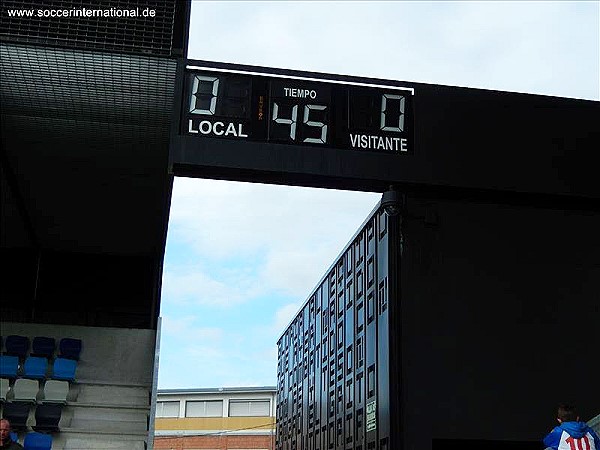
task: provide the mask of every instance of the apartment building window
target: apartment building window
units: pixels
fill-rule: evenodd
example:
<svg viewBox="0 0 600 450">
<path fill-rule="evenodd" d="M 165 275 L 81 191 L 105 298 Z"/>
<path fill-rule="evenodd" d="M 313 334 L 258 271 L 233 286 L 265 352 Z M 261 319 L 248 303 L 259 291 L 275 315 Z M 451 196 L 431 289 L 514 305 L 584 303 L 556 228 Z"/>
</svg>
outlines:
<svg viewBox="0 0 600 450">
<path fill-rule="evenodd" d="M 229 404 L 229 417 L 252 416 L 270 416 L 270 400 L 231 400 Z"/>
<path fill-rule="evenodd" d="M 157 402 L 156 409 L 156 417 L 165 418 L 175 418 L 179 417 L 179 413 L 180 401 L 167 401 L 165 402 Z"/>
<path fill-rule="evenodd" d="M 219 401 L 186 401 L 186 417 L 223 417 L 223 403 L 220 399 Z"/>
</svg>

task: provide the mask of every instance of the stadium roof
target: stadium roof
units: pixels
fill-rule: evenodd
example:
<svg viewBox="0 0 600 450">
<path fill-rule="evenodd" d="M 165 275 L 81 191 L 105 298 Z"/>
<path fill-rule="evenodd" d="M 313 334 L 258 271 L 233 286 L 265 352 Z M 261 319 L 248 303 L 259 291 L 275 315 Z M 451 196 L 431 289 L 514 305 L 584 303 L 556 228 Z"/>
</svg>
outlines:
<svg viewBox="0 0 600 450">
<path fill-rule="evenodd" d="M 3 257 L 10 261 L 9 284 L 3 287 L 4 298 L 13 299 L 11 310 L 4 311 L 6 320 L 27 320 L 74 323 L 64 316 L 72 313 L 82 325 L 100 325 L 156 327 L 162 262 L 165 244 L 172 179 L 168 169 L 168 156 L 178 68 L 185 50 L 190 2 L 170 1 L 155 2 L 156 17 L 87 18 L 83 21 L 76 17 L 49 18 L 1 16 L 0 24 L 1 193 L 3 209 L 0 226 Z M 130 0 L 103 3 L 105 9 L 146 8 L 148 2 Z M 3 2 L 3 9 L 26 9 L 21 1 Z M 44 3 L 47 9 L 64 9 L 66 3 L 57 0 Z M 123 305 L 123 296 L 131 300 L 131 305 Z M 51 300 L 54 308 L 46 307 Z"/>
</svg>

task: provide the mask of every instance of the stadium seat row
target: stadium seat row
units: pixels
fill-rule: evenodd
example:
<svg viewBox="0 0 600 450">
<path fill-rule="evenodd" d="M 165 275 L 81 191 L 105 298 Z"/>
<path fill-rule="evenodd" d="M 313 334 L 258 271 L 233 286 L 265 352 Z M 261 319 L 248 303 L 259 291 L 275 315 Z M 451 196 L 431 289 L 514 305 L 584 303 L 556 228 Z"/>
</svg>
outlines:
<svg viewBox="0 0 600 450">
<path fill-rule="evenodd" d="M 33 356 L 40 356 L 52 359 L 54 356 L 56 348 L 56 342 L 55 338 L 43 336 L 34 337 L 31 347 L 31 352 L 29 352 L 31 341 L 29 337 L 17 335 L 11 335 L 6 337 L 4 342 L 5 350 L 2 354 L 16 356 L 24 360 L 28 355 Z M 68 338 L 62 338 L 59 342 L 58 351 L 59 349 L 58 357 L 69 359 L 78 360 L 82 349 L 82 342 L 80 339 Z M 4 339 L 0 335 L 0 349 Z"/>
<path fill-rule="evenodd" d="M 35 423 L 32 427 L 35 431 L 48 432 L 55 432 L 59 431 L 59 422 L 61 417 L 63 405 L 47 403 L 34 405 L 34 404 L 23 402 L 10 402 L 2 404 L 2 417 L 9 420 L 12 429 L 17 430 L 23 430 L 27 429 L 27 423 L 31 408 L 35 408 Z"/>
<path fill-rule="evenodd" d="M 52 446 L 52 436 L 48 434 L 36 432 L 30 432 L 25 435 L 23 443 L 24 450 L 51 450 Z M 17 442 L 18 438 L 17 434 L 11 431 L 11 440 Z"/>
<path fill-rule="evenodd" d="M 35 402 L 39 401 L 42 403 L 55 403 L 66 404 L 70 386 L 68 381 L 52 380 L 47 380 L 40 391 L 40 381 L 22 378 L 16 379 L 12 387 L 10 385 L 8 379 L 1 378 L 0 381 L 0 401 Z"/>
<path fill-rule="evenodd" d="M 19 377 L 35 379 L 44 379 L 49 378 L 68 381 L 74 381 L 77 364 L 76 360 L 57 357 L 51 365 L 51 373 L 47 374 L 49 366 L 47 357 L 28 356 L 21 367 L 19 356 L 9 355 L 0 355 L 0 377 L 13 379 Z"/>
</svg>

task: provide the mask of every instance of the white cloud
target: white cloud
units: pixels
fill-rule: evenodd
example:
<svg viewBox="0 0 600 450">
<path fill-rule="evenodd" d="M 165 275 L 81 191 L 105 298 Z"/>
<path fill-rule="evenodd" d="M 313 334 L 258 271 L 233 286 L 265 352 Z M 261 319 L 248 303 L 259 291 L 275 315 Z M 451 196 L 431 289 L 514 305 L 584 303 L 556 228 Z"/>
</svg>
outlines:
<svg viewBox="0 0 600 450">
<path fill-rule="evenodd" d="M 177 350 L 167 353 L 161 352 L 159 378 L 159 388 L 203 386 L 207 387 L 236 386 L 253 386 L 273 384 L 276 377 L 276 368 L 277 354 L 272 349 L 274 344 L 265 349 L 264 343 L 255 343 L 250 346 L 232 346 L 230 340 L 207 341 L 191 337 L 186 340 L 184 345 L 178 345 Z M 245 340 L 250 341 L 250 337 L 246 335 Z"/>
<path fill-rule="evenodd" d="M 313 241 L 315 245 L 304 249 L 299 245 L 294 248 L 276 248 L 269 252 L 266 258 L 266 264 L 262 267 L 261 276 L 263 282 L 268 282 L 270 286 L 282 292 L 305 300 L 343 248 L 339 243 L 323 237 L 323 242 Z"/>
<path fill-rule="evenodd" d="M 598 78 L 600 71 L 600 19 L 598 6 L 577 4 L 573 2 L 462 2 L 454 5 L 450 15 L 439 22 L 439 33 L 442 54 L 446 55 L 444 76 L 449 78 L 446 82 L 438 78 L 439 83 L 488 88 L 492 89 L 586 98 L 600 98 Z"/>
<path fill-rule="evenodd" d="M 169 232 L 169 240 L 184 242 L 196 251 L 198 259 L 218 261 L 246 261 L 261 278 L 236 270 L 227 281 L 216 280 L 202 269 L 165 266 L 164 285 L 165 296 L 184 301 L 193 301 L 205 304 L 236 304 L 273 290 L 304 299 L 372 210 L 380 198 L 380 194 L 218 181 L 177 178 L 174 185 Z"/>
<path fill-rule="evenodd" d="M 597 2 L 521 2 L 508 1 L 487 2 L 285 2 L 198 2 L 193 5 L 189 52 L 191 58 L 400 80 L 595 99 L 600 98 L 598 78 L 600 71 L 600 14 Z"/>
<path fill-rule="evenodd" d="M 267 319 L 263 327 L 256 321 L 254 328 L 239 329 L 224 324 L 220 327 L 199 327 L 200 317 L 193 315 L 177 318 L 166 316 L 162 318 L 162 334 L 161 345 L 168 343 L 168 347 L 161 349 L 159 384 L 161 388 L 202 386 L 206 387 L 275 385 L 277 354 L 276 340 L 300 308 L 302 302 L 295 302 L 279 307 L 273 315 L 261 314 Z"/>
<path fill-rule="evenodd" d="M 356 215 L 366 216 L 380 198 L 380 194 L 267 185 L 250 183 L 234 183 L 223 181 L 176 178 L 173 191 L 169 229 L 170 239 L 180 239 L 191 245 L 202 255 L 220 258 L 249 256 L 258 251 L 265 251 L 281 242 L 287 245 L 306 245 L 306 236 L 318 239 L 314 242 L 320 242 L 323 236 L 341 236 L 343 242 L 351 237 L 354 230 L 362 222 Z"/>
<path fill-rule="evenodd" d="M 199 327 L 195 324 L 199 319 L 195 316 L 188 316 L 180 318 L 176 318 L 171 316 L 164 316 L 161 320 L 161 334 L 164 336 L 171 336 L 177 339 L 181 339 L 185 341 L 212 341 L 214 342 L 223 340 L 224 333 L 223 329 L 218 327 Z"/>
<path fill-rule="evenodd" d="M 162 296 L 164 300 L 174 304 L 187 305 L 203 305 L 225 307 L 231 307 L 247 301 L 261 294 L 265 290 L 260 285 L 260 280 L 248 276 L 241 271 L 229 271 L 228 275 L 217 279 L 198 267 L 192 268 L 177 266 L 166 266 L 163 276 Z"/>
<path fill-rule="evenodd" d="M 287 304 L 277 309 L 274 316 L 275 318 L 273 327 L 277 334 L 281 334 L 289 324 L 297 313 L 304 302 L 295 302 L 293 303 Z M 275 357 L 277 356 L 275 352 Z"/>
</svg>

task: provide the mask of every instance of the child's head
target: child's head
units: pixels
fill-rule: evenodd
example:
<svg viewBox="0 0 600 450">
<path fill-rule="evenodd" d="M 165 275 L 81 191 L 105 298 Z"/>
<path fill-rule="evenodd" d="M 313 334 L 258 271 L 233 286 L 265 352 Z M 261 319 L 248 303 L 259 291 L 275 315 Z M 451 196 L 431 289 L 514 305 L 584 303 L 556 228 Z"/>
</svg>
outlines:
<svg viewBox="0 0 600 450">
<path fill-rule="evenodd" d="M 578 421 L 579 417 L 576 412 L 575 407 L 569 404 L 560 404 L 557 411 L 557 419 L 560 423 L 567 422 Z"/>
</svg>

